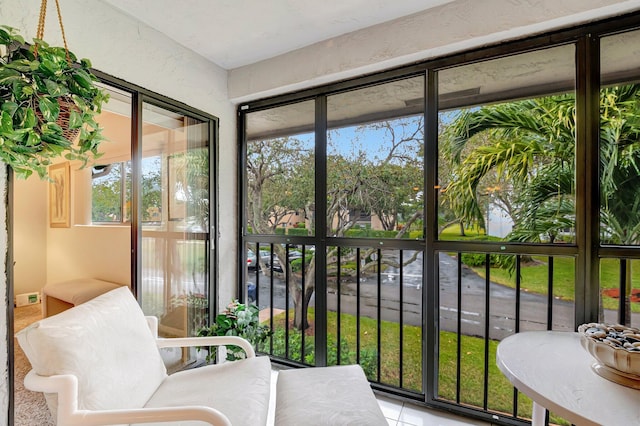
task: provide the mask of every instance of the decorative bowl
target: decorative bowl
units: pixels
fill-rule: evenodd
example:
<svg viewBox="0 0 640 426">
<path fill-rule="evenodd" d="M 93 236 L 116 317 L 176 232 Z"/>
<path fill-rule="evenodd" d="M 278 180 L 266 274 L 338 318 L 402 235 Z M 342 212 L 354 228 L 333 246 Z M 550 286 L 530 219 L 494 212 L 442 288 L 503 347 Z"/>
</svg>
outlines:
<svg viewBox="0 0 640 426">
<path fill-rule="evenodd" d="M 596 373 L 607 379 L 626 386 L 640 389 L 640 329 L 616 325 L 610 325 L 599 323 L 587 323 L 578 327 L 578 331 L 581 336 L 581 344 L 597 362 L 592 367 Z"/>
</svg>

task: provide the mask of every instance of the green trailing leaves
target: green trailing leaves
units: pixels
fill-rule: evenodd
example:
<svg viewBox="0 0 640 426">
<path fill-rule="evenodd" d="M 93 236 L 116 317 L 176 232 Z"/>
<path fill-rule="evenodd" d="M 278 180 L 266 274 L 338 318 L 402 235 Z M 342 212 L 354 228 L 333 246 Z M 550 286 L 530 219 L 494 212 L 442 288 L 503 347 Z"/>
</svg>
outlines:
<svg viewBox="0 0 640 426">
<path fill-rule="evenodd" d="M 55 122 L 59 116 L 60 110 L 60 106 L 56 100 L 48 97 L 41 97 L 38 106 L 41 113 L 45 121 L 50 122 Z"/>
<path fill-rule="evenodd" d="M 15 29 L 7 26 L 0 26 L 0 113 L 0 160 L 11 166 L 19 177 L 27 177 L 35 172 L 43 179 L 47 173 L 47 166 L 51 164 L 53 159 L 60 156 L 78 162 L 83 166 L 99 156 L 98 147 L 104 140 L 95 116 L 100 113 L 102 105 L 108 98 L 104 90 L 94 84 L 97 80 L 90 70 L 91 62 L 85 58 L 78 63 L 76 57 L 72 52 L 68 52 L 71 63 L 67 59 L 67 51 L 61 47 L 52 46 L 36 38 L 29 47 Z M 37 45 L 37 57 L 34 51 Z"/>
</svg>

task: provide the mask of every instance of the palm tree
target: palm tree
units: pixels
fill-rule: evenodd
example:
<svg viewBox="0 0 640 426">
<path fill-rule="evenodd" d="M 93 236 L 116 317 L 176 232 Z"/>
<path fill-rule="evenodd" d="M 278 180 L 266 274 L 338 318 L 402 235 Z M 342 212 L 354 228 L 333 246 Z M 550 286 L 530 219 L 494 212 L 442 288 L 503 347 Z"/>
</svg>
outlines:
<svg viewBox="0 0 640 426">
<path fill-rule="evenodd" d="M 484 223 L 478 197 L 484 179 L 490 172 L 495 173 L 513 198 L 515 208 L 512 217 L 515 226 L 506 239 L 513 241 L 536 242 L 544 235 L 553 243 L 561 229 L 575 228 L 575 99 L 572 93 L 487 106 L 463 111 L 444 133 L 443 154 L 454 167 L 452 182 L 447 186 L 445 194 L 453 210 L 463 221 Z M 602 88 L 600 95 L 600 228 L 601 243 L 627 245 L 640 244 L 640 168 L 640 84 L 632 84 Z M 627 285 L 625 308 L 630 319 L 630 299 L 631 285 Z M 631 283 L 631 262 L 627 262 L 626 283 Z M 484 135 L 486 143 L 474 146 L 479 135 Z M 503 263 L 512 264 L 513 258 L 505 258 Z"/>
<path fill-rule="evenodd" d="M 537 242 L 545 235 L 552 243 L 562 229 L 575 227 L 575 98 L 572 93 L 493 105 L 461 111 L 443 135 L 443 156 L 454 165 L 452 181 L 446 188 L 445 195 L 453 210 L 463 221 L 484 223 L 483 211 L 478 200 L 484 179 L 491 172 L 495 172 L 514 201 L 513 219 L 514 227 L 508 239 L 514 241 Z M 635 84 L 605 88 L 601 91 L 600 158 L 601 180 L 601 221 L 602 235 L 605 242 L 620 244 L 636 244 L 640 242 L 640 218 L 636 213 L 640 204 L 640 86 Z M 486 142 L 477 146 L 472 146 L 478 135 L 484 135 Z"/>
</svg>

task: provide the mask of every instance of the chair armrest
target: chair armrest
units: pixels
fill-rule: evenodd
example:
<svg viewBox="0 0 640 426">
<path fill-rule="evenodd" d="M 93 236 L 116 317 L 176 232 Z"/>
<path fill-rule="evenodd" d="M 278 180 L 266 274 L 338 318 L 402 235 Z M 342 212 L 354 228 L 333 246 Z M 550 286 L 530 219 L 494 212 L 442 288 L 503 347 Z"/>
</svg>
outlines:
<svg viewBox="0 0 640 426">
<path fill-rule="evenodd" d="M 149 408 L 100 411 L 79 410 L 74 413 L 63 422 L 59 421 L 59 424 L 63 424 L 71 426 L 102 426 L 118 424 L 132 424 L 156 422 L 180 422 L 181 425 L 183 421 L 201 421 L 216 426 L 233 426 L 228 418 L 219 411 L 209 407 L 199 406 L 185 406 L 181 407 Z"/>
<path fill-rule="evenodd" d="M 221 412 L 210 407 L 200 406 L 191 406 L 156 408 L 122 409 L 106 410 L 78 410 L 77 404 L 78 388 L 78 381 L 75 375 L 67 375 L 41 376 L 32 370 L 25 376 L 24 384 L 27 389 L 48 393 L 57 393 L 58 397 L 57 416 L 57 423 L 72 426 L 98 426 L 118 424 L 133 424 L 142 423 L 198 420 L 209 423 L 214 426 L 231 426 L 229 419 Z"/>
<path fill-rule="evenodd" d="M 201 347 L 235 345 L 243 349 L 247 358 L 256 357 L 255 352 L 251 344 L 246 339 L 236 336 L 207 336 L 205 337 L 193 337 L 171 338 L 157 338 L 156 343 L 159 348 L 179 347 L 192 347 L 196 346 Z"/>
</svg>

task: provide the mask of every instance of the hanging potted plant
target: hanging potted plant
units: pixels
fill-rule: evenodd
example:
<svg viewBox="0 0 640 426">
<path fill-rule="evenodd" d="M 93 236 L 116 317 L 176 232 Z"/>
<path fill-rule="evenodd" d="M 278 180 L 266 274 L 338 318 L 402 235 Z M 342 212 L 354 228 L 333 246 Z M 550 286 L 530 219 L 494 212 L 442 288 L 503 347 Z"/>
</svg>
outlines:
<svg viewBox="0 0 640 426">
<path fill-rule="evenodd" d="M 53 159 L 61 156 L 72 161 L 79 161 L 84 167 L 90 160 L 99 157 L 98 146 L 104 139 L 95 118 L 108 96 L 104 90 L 96 85 L 97 79 L 90 71 L 91 65 L 89 60 L 83 59 L 78 63 L 75 55 L 65 47 L 52 47 L 40 38 L 34 38 L 32 45 L 26 45 L 23 37 L 13 28 L 0 25 L 0 160 L 10 166 L 18 177 L 26 178 L 35 172 L 42 178 L 47 175 L 47 166 L 51 164 Z"/>
</svg>

